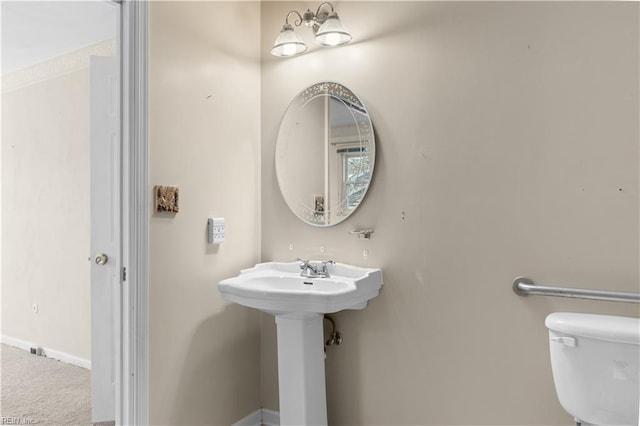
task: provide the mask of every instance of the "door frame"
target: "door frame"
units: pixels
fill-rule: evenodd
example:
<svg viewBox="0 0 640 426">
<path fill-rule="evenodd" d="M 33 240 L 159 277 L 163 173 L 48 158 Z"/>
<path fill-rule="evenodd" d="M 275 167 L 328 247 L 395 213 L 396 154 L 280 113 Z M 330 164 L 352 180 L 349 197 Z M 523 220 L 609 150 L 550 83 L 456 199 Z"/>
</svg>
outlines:
<svg viewBox="0 0 640 426">
<path fill-rule="evenodd" d="M 148 229 L 148 91 L 147 58 L 148 0 L 112 0 L 121 4 L 120 25 L 122 131 L 121 198 L 122 214 L 122 251 L 123 267 L 120 290 L 118 324 L 119 336 L 116 340 L 116 407 L 115 420 L 117 425 L 148 425 Z"/>
</svg>

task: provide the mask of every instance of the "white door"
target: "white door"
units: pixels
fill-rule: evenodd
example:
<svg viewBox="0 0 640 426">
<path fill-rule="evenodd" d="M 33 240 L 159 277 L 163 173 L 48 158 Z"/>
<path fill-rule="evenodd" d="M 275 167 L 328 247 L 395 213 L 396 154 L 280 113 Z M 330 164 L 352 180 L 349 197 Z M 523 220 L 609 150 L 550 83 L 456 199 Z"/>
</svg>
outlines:
<svg viewBox="0 0 640 426">
<path fill-rule="evenodd" d="M 120 337 L 117 328 L 119 313 L 118 298 L 122 275 L 120 201 L 121 188 L 120 175 L 121 150 L 120 135 L 120 107 L 118 62 L 116 57 L 91 57 L 90 67 L 91 151 L 90 157 L 91 191 L 91 254 L 92 372 L 92 422 L 115 420 L 116 339 Z"/>
</svg>

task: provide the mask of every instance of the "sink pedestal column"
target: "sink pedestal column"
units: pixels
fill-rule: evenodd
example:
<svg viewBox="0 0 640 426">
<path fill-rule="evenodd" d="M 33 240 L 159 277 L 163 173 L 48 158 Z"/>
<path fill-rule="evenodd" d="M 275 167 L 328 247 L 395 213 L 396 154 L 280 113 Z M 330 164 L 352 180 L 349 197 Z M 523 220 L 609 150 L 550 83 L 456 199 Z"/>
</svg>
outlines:
<svg viewBox="0 0 640 426">
<path fill-rule="evenodd" d="M 293 314 L 276 315 L 278 350 L 278 365 L 280 416 L 280 425 L 286 426 L 327 425 L 325 378 L 323 332 L 323 315 L 311 313 L 297 313 Z"/>
</svg>

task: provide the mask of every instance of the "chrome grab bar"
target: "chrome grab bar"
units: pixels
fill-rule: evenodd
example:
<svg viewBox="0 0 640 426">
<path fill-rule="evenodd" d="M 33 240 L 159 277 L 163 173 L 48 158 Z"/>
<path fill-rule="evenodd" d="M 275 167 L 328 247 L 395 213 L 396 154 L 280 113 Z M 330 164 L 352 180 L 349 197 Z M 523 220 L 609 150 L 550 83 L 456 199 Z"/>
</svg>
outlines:
<svg viewBox="0 0 640 426">
<path fill-rule="evenodd" d="M 535 284 L 531 279 L 521 277 L 514 279 L 513 286 L 513 291 L 520 296 L 539 295 L 600 300 L 621 302 L 634 303 L 640 303 L 640 293 L 611 291 L 603 290 L 595 290 L 575 288 L 559 287 L 540 285 Z"/>
</svg>

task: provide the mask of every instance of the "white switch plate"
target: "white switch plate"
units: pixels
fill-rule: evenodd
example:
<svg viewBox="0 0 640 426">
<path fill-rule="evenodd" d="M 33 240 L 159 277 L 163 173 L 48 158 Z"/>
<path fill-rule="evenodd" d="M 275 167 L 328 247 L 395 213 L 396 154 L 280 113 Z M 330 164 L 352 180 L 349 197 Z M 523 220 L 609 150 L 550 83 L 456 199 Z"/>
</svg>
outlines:
<svg viewBox="0 0 640 426">
<path fill-rule="evenodd" d="M 225 236 L 225 218 L 208 218 L 208 244 L 219 244 L 224 242 Z"/>
</svg>

